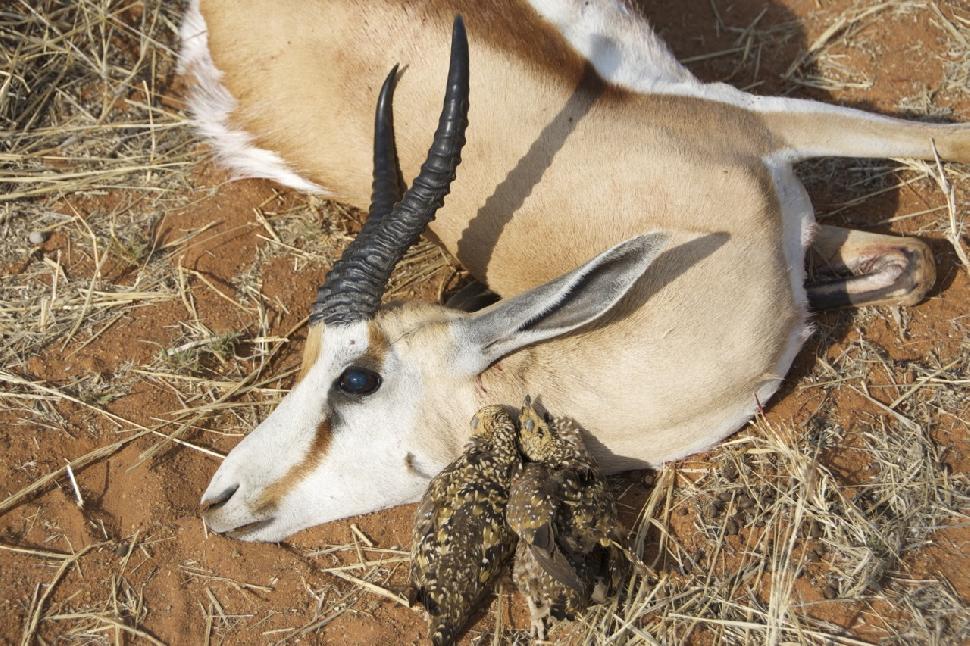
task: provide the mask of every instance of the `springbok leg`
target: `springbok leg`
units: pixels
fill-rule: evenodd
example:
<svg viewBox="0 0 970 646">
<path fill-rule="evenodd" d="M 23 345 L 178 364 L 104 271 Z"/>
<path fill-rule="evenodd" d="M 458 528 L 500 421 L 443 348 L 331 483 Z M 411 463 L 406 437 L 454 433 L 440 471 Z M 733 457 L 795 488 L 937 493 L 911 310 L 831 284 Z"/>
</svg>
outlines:
<svg viewBox="0 0 970 646">
<path fill-rule="evenodd" d="M 826 225 L 821 225 L 813 242 L 807 286 L 809 302 L 814 310 L 882 304 L 913 305 L 922 300 L 935 283 L 936 273 L 932 252 L 926 244 L 914 238 L 890 236 Z"/>
</svg>

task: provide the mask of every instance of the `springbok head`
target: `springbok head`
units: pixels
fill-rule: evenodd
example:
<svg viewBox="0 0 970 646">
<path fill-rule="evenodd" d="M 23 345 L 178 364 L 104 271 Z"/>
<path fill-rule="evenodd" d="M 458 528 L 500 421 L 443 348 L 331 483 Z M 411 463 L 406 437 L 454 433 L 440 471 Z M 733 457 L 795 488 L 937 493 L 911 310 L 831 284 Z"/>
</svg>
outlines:
<svg viewBox="0 0 970 646">
<path fill-rule="evenodd" d="M 407 192 L 400 181 L 391 110 L 397 68 L 393 69 L 381 88 L 376 110 L 372 201 L 364 228 L 331 269 L 312 309 L 302 378 L 271 415 L 232 450 L 214 476 L 201 501 L 209 528 L 247 540 L 276 541 L 311 525 L 417 500 L 431 477 L 457 456 L 468 434 L 468 420 L 483 401 L 475 380 L 499 359 L 520 349 L 574 331 L 612 308 L 665 246 L 666 235 L 653 234 L 636 237 L 610 248 L 578 269 L 525 293 L 472 314 L 435 305 L 412 303 L 382 307 L 381 298 L 392 270 L 440 208 L 455 176 L 465 138 L 468 106 L 468 47 L 463 22 L 455 19 L 445 100 L 434 139 L 422 168 Z"/>
</svg>

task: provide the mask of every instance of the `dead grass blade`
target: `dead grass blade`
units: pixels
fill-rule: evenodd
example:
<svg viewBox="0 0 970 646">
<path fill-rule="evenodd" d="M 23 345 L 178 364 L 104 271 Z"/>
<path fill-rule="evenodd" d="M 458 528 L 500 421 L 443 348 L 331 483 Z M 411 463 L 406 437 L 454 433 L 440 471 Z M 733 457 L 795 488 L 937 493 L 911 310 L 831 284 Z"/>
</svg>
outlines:
<svg viewBox="0 0 970 646">
<path fill-rule="evenodd" d="M 935 142 L 933 142 L 933 149 L 937 171 L 935 178 L 945 196 L 947 209 L 949 216 L 949 227 L 946 234 L 946 238 L 950 243 L 968 275 L 970 277 L 970 260 L 962 243 L 963 231 L 963 222 L 958 222 L 955 190 L 947 178 Z"/>
<path fill-rule="evenodd" d="M 288 343 L 280 341 L 262 360 L 258 366 L 233 388 L 220 397 L 210 405 L 201 407 L 199 412 L 188 421 L 183 423 L 160 442 L 141 453 L 137 462 L 129 469 L 134 469 L 157 455 L 171 443 L 178 439 L 204 418 L 216 407 L 249 390 L 279 351 Z M 295 332 L 306 324 L 309 318 L 305 317 L 284 335 L 284 339 L 289 339 Z"/>
<path fill-rule="evenodd" d="M 128 444 L 151 432 L 146 429 L 117 442 L 98 448 L 70 461 L 64 466 L 34 481 L 30 484 L 9 496 L 0 503 L 0 517 L 29 498 L 45 488 L 67 472 L 68 467 L 76 470 L 80 470 L 89 465 L 115 453 Z"/>
<path fill-rule="evenodd" d="M 327 573 L 351 583 L 367 591 L 392 601 L 404 607 L 410 607 L 406 599 L 401 596 L 375 584 L 353 576 L 342 571 L 343 570 L 329 569 Z"/>
<path fill-rule="evenodd" d="M 44 608 L 48 599 L 60 581 L 77 562 L 83 556 L 94 548 L 101 546 L 99 544 L 86 547 L 70 557 L 63 560 L 55 575 L 37 600 L 29 615 L 29 619 L 25 626 L 20 642 L 22 646 L 28 646 L 33 640 Z"/>
<path fill-rule="evenodd" d="M 161 641 L 145 631 L 133 626 L 128 625 L 117 619 L 106 615 L 94 613 L 61 613 L 46 617 L 45 620 L 50 621 L 90 620 L 105 624 L 120 631 L 125 632 L 155 646 L 167 646 L 165 642 Z"/>
</svg>

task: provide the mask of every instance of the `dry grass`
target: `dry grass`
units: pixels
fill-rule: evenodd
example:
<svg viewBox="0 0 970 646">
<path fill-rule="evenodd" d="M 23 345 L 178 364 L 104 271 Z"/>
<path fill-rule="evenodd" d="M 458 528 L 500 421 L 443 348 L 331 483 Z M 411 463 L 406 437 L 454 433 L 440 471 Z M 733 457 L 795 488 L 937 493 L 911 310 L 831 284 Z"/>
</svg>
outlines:
<svg viewBox="0 0 970 646">
<path fill-rule="evenodd" d="M 5 243 L 0 249 L 0 260 L 6 268 L 0 287 L 0 363 L 12 368 L 57 340 L 64 347 L 71 339 L 90 340 L 130 308 L 174 298 L 171 264 L 153 236 L 153 227 L 160 214 L 181 204 L 194 145 L 183 114 L 163 101 L 159 86 L 170 83 L 179 14 L 176 4 L 145 9 L 138 4 L 93 2 L 9 2 L 0 15 L 0 187 L 0 225 Z M 64 234 L 74 242 L 71 257 L 58 256 L 31 263 L 37 253 L 29 234 L 44 238 Z M 125 190 L 115 204 L 82 217 L 80 202 L 101 197 L 120 187 Z"/>
<path fill-rule="evenodd" d="M 741 436 L 727 443 L 709 463 L 664 468 L 636 528 L 636 540 L 649 553 L 654 542 L 660 544 L 655 576 L 630 578 L 624 596 L 611 606 L 589 613 L 585 638 L 595 643 L 609 643 L 645 633 L 660 643 L 682 643 L 693 636 L 720 642 L 760 642 L 859 643 L 858 632 L 881 641 L 930 643 L 941 636 L 957 641 L 970 637 L 970 612 L 944 578 L 915 582 L 906 575 L 906 557 L 926 546 L 938 528 L 965 523 L 970 499 L 970 478 L 947 476 L 937 447 L 918 424 L 894 424 L 883 419 L 865 420 L 853 435 L 862 440 L 853 457 L 866 462 L 867 478 L 851 483 L 824 465 L 826 453 L 846 450 L 846 431 L 823 418 L 815 421 L 811 434 L 776 428 L 762 418 Z M 835 608 L 835 617 L 849 611 L 862 617 L 849 632 L 823 618 Z"/>
<path fill-rule="evenodd" d="M 180 107 L 173 69 L 180 5 L 166 2 L 15 0 L 0 9 L 0 327 L 0 391 L 6 447 L 26 438 L 37 450 L 17 453 L 0 506 L 0 556 L 21 582 L 4 608 L 19 620 L 10 640 L 68 643 L 158 642 L 150 626 L 171 600 L 150 593 L 158 569 L 172 568 L 195 595 L 190 609 L 196 640 L 207 644 L 236 639 L 274 643 L 314 640 L 346 616 L 369 618 L 398 603 L 407 554 L 351 529 L 344 543 L 290 553 L 287 567 L 310 566 L 299 609 L 273 605 L 285 581 L 227 576 L 188 552 L 166 552 L 178 538 L 158 527 L 126 533 L 102 508 L 84 469 L 138 446 L 119 471 L 150 477 L 146 464 L 165 465 L 180 451 L 214 460 L 272 410 L 293 377 L 305 307 L 287 302 L 267 284 L 273 263 L 283 263 L 293 274 L 322 273 L 357 228 L 360 215 L 337 204 L 270 190 L 242 223 L 218 220 L 166 228 L 162 218 L 187 211 L 218 193 Z M 821 316 L 810 369 L 788 396 L 811 410 L 787 417 L 771 410 L 712 454 L 664 468 L 648 490 L 624 477 L 614 483 L 635 518 L 634 545 L 651 572 L 633 572 L 615 603 L 591 611 L 556 635 L 578 642 L 952 643 L 970 639 L 970 611 L 949 573 L 918 566 L 929 550 L 961 554 L 942 527 L 968 527 L 970 484 L 965 473 L 951 471 L 952 446 L 967 437 L 970 414 L 970 317 L 925 322 L 918 311 L 881 308 Z M 728 4 L 714 0 L 716 30 L 730 37 L 729 47 L 693 58 L 692 65 L 717 60 L 728 65 L 723 79 L 755 90 L 765 82 L 763 51 L 797 42 L 803 24 L 812 32 L 779 81 L 787 92 L 829 90 L 860 99 L 877 83 L 870 60 L 893 55 L 880 40 L 886 25 L 928 25 L 942 44 L 935 53 L 943 72 L 938 87 L 910 87 L 888 109 L 927 119 L 945 118 L 970 95 L 970 13 L 955 0 L 824 3 L 806 21 L 771 22 L 763 11 L 735 25 Z M 941 277 L 962 270 L 970 169 L 919 162 L 819 160 L 800 169 L 820 205 L 820 220 L 882 228 L 889 225 L 947 243 L 937 250 Z M 71 367 L 120 326 L 167 309 L 178 313 L 136 346 L 149 351 L 119 359 L 105 370 Z M 407 296 L 423 283 L 440 293 L 456 273 L 440 249 L 425 241 L 412 249 L 394 277 L 389 296 Z M 220 277 L 190 262 L 204 250 L 237 234 L 253 236 L 241 268 Z M 85 501 L 81 516 L 91 541 L 77 550 L 48 502 L 26 509 L 51 489 Z M 922 206 L 878 220 L 862 210 L 901 192 L 915 192 Z M 492 628 L 472 636 L 479 641 L 525 642 L 499 610 Z M 166 402 L 129 415 L 115 407 L 147 390 Z M 933 334 L 937 343 L 920 358 L 896 358 L 882 347 L 905 348 Z M 916 45 L 904 52 L 904 67 L 925 53 Z M 865 332 L 888 329 L 878 344 Z M 93 583 L 87 572 L 109 573 Z"/>
</svg>

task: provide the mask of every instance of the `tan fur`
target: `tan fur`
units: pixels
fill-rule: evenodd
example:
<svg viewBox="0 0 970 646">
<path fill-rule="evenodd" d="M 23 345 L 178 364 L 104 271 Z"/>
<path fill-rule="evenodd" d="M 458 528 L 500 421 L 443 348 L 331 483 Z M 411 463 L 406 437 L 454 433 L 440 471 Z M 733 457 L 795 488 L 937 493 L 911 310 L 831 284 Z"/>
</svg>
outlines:
<svg viewBox="0 0 970 646">
<path fill-rule="evenodd" d="M 861 156 L 860 141 L 876 142 L 871 145 L 871 157 L 913 157 L 932 160 L 934 143 L 941 158 L 957 162 L 970 163 L 970 129 L 963 125 L 942 126 L 937 124 L 927 124 L 899 119 L 866 120 L 844 116 L 826 116 L 810 113 L 778 113 L 765 116 L 770 128 L 791 147 L 806 150 L 819 150 L 820 154 L 837 155 L 850 151 L 853 156 Z"/>
<path fill-rule="evenodd" d="M 322 347 L 323 336 L 325 329 L 321 324 L 317 326 L 311 326 L 308 330 L 307 337 L 303 349 L 301 367 L 296 378 L 295 383 L 300 383 L 319 358 Z"/>
<path fill-rule="evenodd" d="M 385 357 L 389 349 L 390 345 L 388 339 L 377 324 L 372 322 L 368 324 L 368 346 L 365 355 L 367 361 L 378 368 L 383 365 Z"/>
<path fill-rule="evenodd" d="M 772 136 L 759 116 L 728 105 L 682 97 L 633 94 L 604 84 L 586 68 L 554 29 L 537 19 L 508 33 L 497 29 L 524 12 L 511 10 L 516 3 L 458 3 L 435 10 L 432 22 L 417 20 L 397 4 L 368 4 L 364 22 L 355 3 L 249 2 L 237 3 L 203 2 L 214 62 L 225 75 L 222 81 L 241 104 L 233 116 L 235 125 L 255 136 L 256 144 L 279 153 L 292 167 L 345 201 L 365 209 L 369 201 L 373 102 L 380 82 L 393 63 L 405 64 L 395 97 L 395 119 L 403 174 L 407 180 L 417 172 L 433 132 L 447 63 L 449 25 L 454 12 L 462 11 L 468 28 L 473 66 L 469 136 L 456 184 L 430 229 L 464 266 L 503 296 L 517 293 L 576 266 L 598 252 L 648 227 L 692 230 L 709 219 L 708 207 L 692 190 L 656 195 L 656 187 L 696 186 L 720 175 L 715 184 L 729 188 L 733 176 L 752 172 L 751 161 L 773 150 Z M 530 258 L 530 271 L 522 272 L 518 258 L 525 241 L 560 236 L 562 230 L 573 233 L 552 256 Z M 526 59 L 523 50 L 535 42 L 559 53 L 555 77 L 535 68 L 542 51 Z M 725 204 L 745 200 L 750 184 L 724 194 Z M 346 71 L 313 74 L 323 60 Z M 577 177 L 583 177 L 585 190 L 562 196 Z M 626 176 L 617 176 L 616 159 L 627 159 Z M 347 49 L 355 42 L 381 42 L 379 47 Z M 239 38 L 260 24 L 261 38 Z M 695 142 L 695 148 L 676 151 L 684 140 Z M 615 195 L 615 186 L 625 186 L 626 195 Z M 607 202 L 596 186 L 612 193 Z M 532 174 L 548 165 L 541 178 Z M 613 212 L 601 212 L 608 201 Z M 730 129 L 737 137 L 722 137 Z"/>
</svg>

